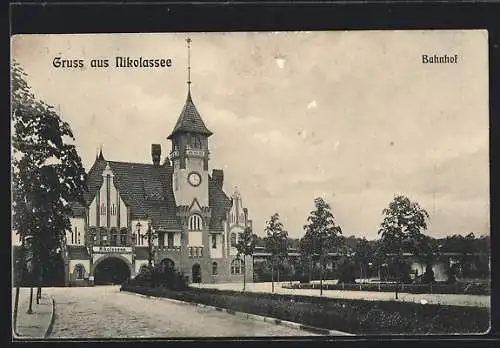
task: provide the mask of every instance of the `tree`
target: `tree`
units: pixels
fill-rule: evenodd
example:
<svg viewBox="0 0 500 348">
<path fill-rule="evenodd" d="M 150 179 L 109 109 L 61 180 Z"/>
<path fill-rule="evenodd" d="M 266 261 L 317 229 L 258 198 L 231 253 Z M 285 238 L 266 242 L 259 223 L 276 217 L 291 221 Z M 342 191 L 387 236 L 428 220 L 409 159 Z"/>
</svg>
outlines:
<svg viewBox="0 0 500 348">
<path fill-rule="evenodd" d="M 152 226 L 152 222 L 149 218 L 148 220 L 148 224 L 146 234 L 148 245 L 148 265 L 151 269 L 155 253 L 154 246 L 154 241 L 157 237 L 157 234 L 155 230 L 153 230 Z"/>
<path fill-rule="evenodd" d="M 65 232 L 71 228 L 70 219 L 72 212 L 71 202 L 83 203 L 83 194 L 86 189 L 86 175 L 79 156 L 74 145 L 69 143 L 75 139 L 68 123 L 63 122 L 53 107 L 35 97 L 25 79 L 26 75 L 18 63 L 14 61 L 12 68 L 12 150 L 13 216 L 13 228 L 23 241 L 30 239 L 30 249 L 35 274 L 41 287 L 44 277 L 44 265 L 51 256 L 60 252 L 65 240 Z"/>
<path fill-rule="evenodd" d="M 427 224 L 426 220 L 430 215 L 416 202 L 412 202 L 407 196 L 399 195 L 394 197 L 393 201 L 389 203 L 389 206 L 382 211 L 384 218 L 378 231 L 381 241 L 381 246 L 385 255 L 390 255 L 396 267 L 396 275 L 399 284 L 402 280 L 401 272 L 403 260 L 403 253 L 405 248 L 419 248 L 415 244 L 423 239 L 424 236 L 422 232 L 427 229 Z M 396 299 L 398 293 L 396 289 Z"/>
<path fill-rule="evenodd" d="M 239 239 L 236 245 L 237 253 L 237 258 L 240 258 L 240 256 L 243 256 L 243 265 L 244 269 L 243 274 L 243 291 L 245 291 L 246 283 L 246 257 L 253 255 L 257 239 L 257 237 L 252 231 L 251 227 L 246 227 L 243 232 L 239 234 Z"/>
<path fill-rule="evenodd" d="M 288 234 L 283 225 L 279 219 L 279 214 L 275 212 L 271 217 L 266 223 L 265 231 L 267 236 L 265 237 L 266 243 L 266 251 L 271 254 L 271 270 L 272 292 L 274 292 L 274 272 L 276 265 L 280 263 L 287 255 L 287 244 Z"/>
<path fill-rule="evenodd" d="M 370 243 L 364 237 L 360 239 L 356 239 L 356 242 L 354 250 L 354 258 L 360 269 L 360 279 L 367 278 L 368 276 L 367 272 L 368 266 L 369 261 L 372 255 L 372 249 Z"/>
<path fill-rule="evenodd" d="M 317 198 L 314 200 L 315 210 L 311 211 L 309 216 L 307 219 L 307 223 L 304 227 L 305 233 L 302 244 L 304 251 L 310 255 L 319 257 L 320 269 L 320 293 L 322 296 L 323 284 L 323 270 L 325 262 L 325 258 L 329 252 L 340 245 L 342 232 L 341 227 L 336 225 L 334 217 L 330 210 L 330 205 L 321 198 Z"/>
</svg>

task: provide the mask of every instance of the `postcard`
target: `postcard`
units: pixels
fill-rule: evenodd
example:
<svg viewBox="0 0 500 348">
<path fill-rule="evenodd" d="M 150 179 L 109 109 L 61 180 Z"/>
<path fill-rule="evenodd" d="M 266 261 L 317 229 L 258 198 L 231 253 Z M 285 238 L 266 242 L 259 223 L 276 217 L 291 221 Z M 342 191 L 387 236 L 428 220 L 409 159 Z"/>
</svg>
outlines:
<svg viewBox="0 0 500 348">
<path fill-rule="evenodd" d="M 324 336 L 485 334 L 490 328 L 490 240 L 488 34 L 486 30 L 356 30 L 350 31 L 232 32 L 112 34 L 24 34 L 11 37 L 12 115 L 12 175 L 13 335 L 18 338 L 83 339 Z"/>
</svg>

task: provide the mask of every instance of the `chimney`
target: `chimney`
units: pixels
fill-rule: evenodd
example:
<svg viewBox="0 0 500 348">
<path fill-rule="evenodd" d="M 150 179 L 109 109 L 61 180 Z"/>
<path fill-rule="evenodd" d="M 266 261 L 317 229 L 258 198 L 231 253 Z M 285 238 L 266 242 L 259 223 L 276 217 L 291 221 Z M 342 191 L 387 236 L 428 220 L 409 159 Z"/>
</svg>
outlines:
<svg viewBox="0 0 500 348">
<path fill-rule="evenodd" d="M 212 172 L 212 178 L 219 189 L 222 189 L 224 177 L 223 170 L 217 169 L 213 169 Z"/>
<path fill-rule="evenodd" d="M 159 144 L 152 144 L 151 151 L 152 159 L 154 166 L 159 166 L 160 162 L 161 154 L 161 145 Z"/>
</svg>

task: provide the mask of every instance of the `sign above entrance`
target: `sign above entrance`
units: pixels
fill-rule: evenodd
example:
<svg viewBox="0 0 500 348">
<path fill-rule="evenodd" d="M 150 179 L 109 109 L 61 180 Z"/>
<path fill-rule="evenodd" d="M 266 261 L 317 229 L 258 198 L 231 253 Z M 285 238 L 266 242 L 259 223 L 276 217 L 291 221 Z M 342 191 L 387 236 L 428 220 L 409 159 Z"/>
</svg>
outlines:
<svg viewBox="0 0 500 348">
<path fill-rule="evenodd" d="M 102 253 L 130 253 L 132 252 L 132 248 L 130 247 L 110 246 L 94 246 L 93 248 L 93 252 Z"/>
</svg>

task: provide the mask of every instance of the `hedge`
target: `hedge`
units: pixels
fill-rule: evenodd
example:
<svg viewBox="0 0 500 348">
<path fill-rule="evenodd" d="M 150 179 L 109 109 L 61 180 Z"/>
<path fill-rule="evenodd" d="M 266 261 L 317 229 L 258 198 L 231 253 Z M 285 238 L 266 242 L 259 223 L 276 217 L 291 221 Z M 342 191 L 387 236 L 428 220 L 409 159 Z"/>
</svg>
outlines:
<svg viewBox="0 0 500 348">
<path fill-rule="evenodd" d="M 338 299 L 292 295 L 232 291 L 226 290 L 192 288 L 185 291 L 175 291 L 163 288 L 154 288 L 124 284 L 120 290 L 134 292 L 146 295 L 172 298 L 183 301 L 199 303 L 258 315 L 267 316 L 331 330 L 337 330 L 354 334 L 429 334 L 484 333 L 489 329 L 489 309 L 485 308 L 458 306 L 450 306 L 389 301 L 371 301 Z"/>
<path fill-rule="evenodd" d="M 380 292 L 395 292 L 397 287 L 399 287 L 399 291 L 407 293 L 418 294 L 432 293 L 433 294 L 457 294 L 480 295 L 490 295 L 491 290 L 489 284 L 481 283 L 466 283 L 446 284 L 442 283 L 428 284 L 404 284 L 402 285 L 386 283 L 382 283 L 380 286 Z M 323 290 L 365 291 L 379 291 L 379 283 L 367 283 L 349 284 L 323 284 Z M 283 288 L 298 289 L 319 289 L 319 284 L 283 284 Z"/>
</svg>

